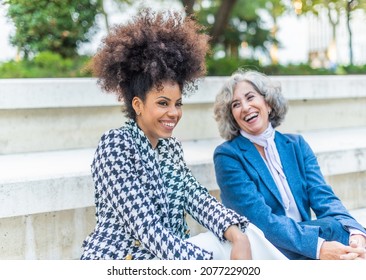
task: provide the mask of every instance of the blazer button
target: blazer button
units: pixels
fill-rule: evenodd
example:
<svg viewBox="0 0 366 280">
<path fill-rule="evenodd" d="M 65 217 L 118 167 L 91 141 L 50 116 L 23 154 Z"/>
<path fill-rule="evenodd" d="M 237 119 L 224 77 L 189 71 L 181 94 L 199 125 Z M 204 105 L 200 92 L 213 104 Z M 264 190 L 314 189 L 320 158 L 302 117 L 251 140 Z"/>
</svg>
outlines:
<svg viewBox="0 0 366 280">
<path fill-rule="evenodd" d="M 127 256 L 126 254 L 125 260 L 132 260 L 133 258 L 134 257 L 130 254 L 128 254 Z"/>
<path fill-rule="evenodd" d="M 138 247 L 142 244 L 141 243 L 139 240 L 135 240 L 134 246 L 135 245 L 137 247 Z"/>
<path fill-rule="evenodd" d="M 185 232 L 186 235 L 190 234 L 190 230 L 188 228 Z"/>
</svg>

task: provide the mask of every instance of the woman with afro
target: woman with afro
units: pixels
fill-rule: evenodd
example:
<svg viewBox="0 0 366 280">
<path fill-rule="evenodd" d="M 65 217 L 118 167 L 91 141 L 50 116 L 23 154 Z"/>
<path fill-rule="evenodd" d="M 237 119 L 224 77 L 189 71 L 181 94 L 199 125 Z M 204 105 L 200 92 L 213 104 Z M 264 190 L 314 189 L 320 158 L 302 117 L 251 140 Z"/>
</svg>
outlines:
<svg viewBox="0 0 366 280">
<path fill-rule="evenodd" d="M 167 259 L 171 260 L 186 259 L 250 259 L 258 256 L 264 258 L 284 258 L 278 250 L 252 228 L 249 236 L 249 223 L 246 218 L 225 207 L 209 194 L 206 188 L 200 185 L 191 173 L 184 160 L 181 143 L 171 135 L 182 115 L 182 96 L 195 89 L 195 81 L 205 74 L 205 57 L 208 50 L 208 36 L 202 33 L 202 29 L 193 19 L 183 16 L 176 12 L 154 12 L 150 10 L 143 10 L 128 24 L 115 26 L 107 36 L 93 60 L 93 70 L 98 79 L 98 83 L 104 91 L 116 94 L 124 104 L 124 111 L 128 120 L 122 127 L 108 131 L 101 138 L 92 163 L 92 174 L 95 187 L 96 221 L 95 229 L 84 241 L 81 259 Z M 190 237 L 185 217 L 187 213 L 207 229 L 207 233 Z M 260 240 L 264 253 L 261 255 L 249 239 Z"/>
</svg>

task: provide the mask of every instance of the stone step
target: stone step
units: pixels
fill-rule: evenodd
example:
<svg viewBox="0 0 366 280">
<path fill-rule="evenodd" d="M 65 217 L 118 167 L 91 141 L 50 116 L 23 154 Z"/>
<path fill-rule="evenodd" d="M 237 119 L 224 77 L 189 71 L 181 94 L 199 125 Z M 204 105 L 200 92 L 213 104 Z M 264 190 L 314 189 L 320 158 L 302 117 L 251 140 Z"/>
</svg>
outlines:
<svg viewBox="0 0 366 280">
<path fill-rule="evenodd" d="M 121 126 L 126 121 L 121 111 L 121 105 L 114 96 L 102 93 L 96 84 L 96 80 L 88 78 L 80 79 L 6 79 L 0 80 L 0 144 L 0 154 L 7 154 L 91 148 L 95 147 L 102 133 L 109 129 Z M 284 122 L 279 129 L 283 131 L 294 132 L 303 132 L 316 130 L 366 126 L 366 90 L 366 81 L 365 76 L 351 76 L 323 76 L 315 77 L 295 76 L 287 77 L 283 76 L 273 77 L 274 80 L 281 82 L 284 96 L 289 100 L 289 111 Z M 208 77 L 200 83 L 196 93 L 184 99 L 184 110 L 183 117 L 175 131 L 175 135 L 183 141 L 189 141 L 219 138 L 218 128 L 213 115 L 213 102 L 226 77 Z"/>
<path fill-rule="evenodd" d="M 94 205 L 93 186 L 90 173 L 90 166 L 95 148 L 46 152 L 6 155 L 0 156 L 0 202 L 0 217 L 9 217 L 87 207 Z M 353 179 L 352 184 L 345 186 L 341 184 L 335 187 L 337 192 L 341 193 L 344 188 L 349 191 L 344 194 L 350 202 L 352 208 L 366 207 L 366 199 L 364 194 L 366 190 L 366 127 L 361 127 L 357 129 L 352 129 L 321 131 L 305 133 L 304 137 L 311 145 L 317 156 L 324 175 L 328 178 L 334 178 L 335 182 L 343 180 L 343 176 L 359 177 L 358 183 Z M 188 141 L 182 142 L 184 148 L 186 161 L 201 184 L 205 186 L 212 192 L 218 191 L 215 179 L 212 157 L 214 149 L 222 140 L 217 138 L 210 140 Z"/>
<path fill-rule="evenodd" d="M 366 228 L 366 208 L 360 208 L 356 209 L 350 210 L 350 214 L 365 228 Z"/>
</svg>

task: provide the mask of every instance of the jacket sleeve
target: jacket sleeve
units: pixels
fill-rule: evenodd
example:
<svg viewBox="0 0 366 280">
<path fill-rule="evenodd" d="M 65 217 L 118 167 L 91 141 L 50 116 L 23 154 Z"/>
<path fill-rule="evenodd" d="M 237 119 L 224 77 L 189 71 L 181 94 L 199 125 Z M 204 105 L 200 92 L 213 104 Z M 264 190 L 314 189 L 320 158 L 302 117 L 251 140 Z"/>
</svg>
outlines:
<svg viewBox="0 0 366 280">
<path fill-rule="evenodd" d="M 303 167 L 306 178 L 308 196 L 310 200 L 310 205 L 316 216 L 319 218 L 331 216 L 338 220 L 345 228 L 352 227 L 357 229 L 365 233 L 364 228 L 353 218 L 340 200 L 335 194 L 330 186 L 326 183 L 321 171 L 316 157 L 308 143 L 299 134 L 299 142 L 300 148 L 303 154 Z"/>
<path fill-rule="evenodd" d="M 183 157 L 183 152 L 180 141 L 177 141 L 176 146 L 181 157 L 184 167 L 184 184 L 186 191 L 186 210 L 194 219 L 204 227 L 214 233 L 221 241 L 225 241 L 224 232 L 232 225 L 236 225 L 244 232 L 246 227 L 248 226 L 248 219 L 245 217 L 226 207 L 213 196 L 209 193 L 207 189 L 198 182 L 186 164 Z"/>
<path fill-rule="evenodd" d="M 141 241 L 144 247 L 160 259 L 212 259 L 212 253 L 204 250 L 175 236 L 161 223 L 153 193 L 154 186 L 144 169 L 133 141 L 129 135 L 124 134 L 117 130 L 108 133 L 104 135 L 98 147 L 95 158 L 93 162 L 93 172 L 94 180 L 98 180 L 101 187 L 97 190 L 101 203 L 108 203 L 116 214 L 116 219 L 121 220 L 117 225 L 123 224 L 126 232 L 135 238 Z M 113 231 L 113 223 L 109 229 Z"/>
<path fill-rule="evenodd" d="M 283 215 L 277 215 L 272 212 L 271 206 L 267 204 L 266 200 L 258 189 L 258 187 L 249 174 L 248 167 L 240 157 L 240 152 L 230 145 L 225 144 L 217 147 L 214 153 L 214 162 L 217 181 L 221 191 L 221 197 L 224 204 L 230 208 L 245 216 L 254 224 L 262 230 L 269 241 L 285 253 L 289 251 L 315 259 L 316 255 L 319 230 L 318 227 L 310 226 L 305 225 L 301 226 L 293 220 Z"/>
</svg>

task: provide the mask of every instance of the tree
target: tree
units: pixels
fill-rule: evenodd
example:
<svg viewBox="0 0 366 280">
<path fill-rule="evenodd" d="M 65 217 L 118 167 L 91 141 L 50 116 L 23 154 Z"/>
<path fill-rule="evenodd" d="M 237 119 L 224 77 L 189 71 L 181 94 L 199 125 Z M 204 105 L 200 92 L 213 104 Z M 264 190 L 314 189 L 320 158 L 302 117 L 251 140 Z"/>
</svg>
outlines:
<svg viewBox="0 0 366 280">
<path fill-rule="evenodd" d="M 207 31 L 211 37 L 211 45 L 214 50 L 224 50 L 227 56 L 237 57 L 239 55 L 238 51 L 241 44 L 246 44 L 254 49 L 260 49 L 267 53 L 268 51 L 265 46 L 265 42 L 272 40 L 270 32 L 262 24 L 261 18 L 258 14 L 258 10 L 265 7 L 265 3 L 269 0 L 260 0 L 256 1 L 242 0 L 231 1 L 221 0 L 198 0 L 194 1 L 188 0 L 181 0 L 182 5 L 186 8 L 187 14 L 191 14 L 202 24 L 207 27 Z"/>
<path fill-rule="evenodd" d="M 107 31 L 108 33 L 110 29 L 110 25 L 109 16 L 105 8 L 107 4 L 108 1 L 106 0 L 97 0 L 98 2 L 98 11 L 104 18 L 105 24 Z M 132 6 L 133 2 L 132 0 L 112 0 L 112 2 L 108 2 L 115 4 L 117 9 L 122 11 L 127 7 L 124 5 L 131 6 Z"/>
<path fill-rule="evenodd" d="M 270 53 L 272 64 L 277 64 L 278 62 L 277 51 L 279 47 L 279 43 L 277 39 L 277 34 L 279 29 L 278 24 L 278 18 L 291 8 L 284 3 L 283 1 L 279 0 L 269 0 L 265 2 L 265 7 L 273 22 L 273 26 L 271 30 L 272 44 L 272 49 L 271 47 Z"/>
<path fill-rule="evenodd" d="M 100 1 L 86 0 L 35 0 L 31 1 L 27 0 L 6 0 L 5 2 L 8 6 L 8 10 L 7 14 L 15 24 L 16 30 L 15 34 L 11 38 L 11 43 L 19 49 L 23 53 L 25 58 L 28 58 L 30 54 L 34 54 L 44 51 L 51 51 L 59 54 L 65 57 L 72 57 L 77 55 L 77 48 L 80 43 L 88 42 L 96 30 L 94 26 L 96 16 L 100 7 Z"/>
<path fill-rule="evenodd" d="M 362 10 L 366 11 L 366 5 L 365 1 L 355 0 L 345 0 L 346 4 L 346 16 L 347 28 L 349 36 L 349 64 L 353 66 L 353 35 L 351 27 L 351 18 L 352 12 L 353 12 L 359 9 L 364 9 Z"/>
<path fill-rule="evenodd" d="M 181 0 L 182 4 L 185 9 L 185 10 L 188 15 L 192 15 L 194 12 L 194 5 L 196 1 L 194 0 Z"/>
<path fill-rule="evenodd" d="M 294 0 L 297 2 L 301 1 L 302 7 L 302 11 L 306 12 L 310 12 L 318 16 L 321 9 L 326 9 L 329 21 L 332 27 L 332 40 L 331 44 L 335 44 L 336 40 L 336 28 L 339 23 L 339 19 L 342 13 L 345 13 L 346 17 L 346 21 L 347 29 L 349 36 L 349 64 L 352 65 L 353 63 L 353 46 L 352 42 L 353 38 L 353 35 L 351 27 L 351 17 L 353 12 L 357 10 L 362 9 L 366 11 L 366 1 L 360 0 Z"/>
</svg>

